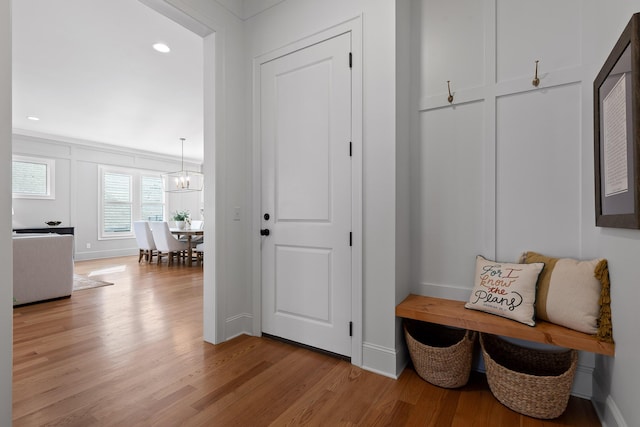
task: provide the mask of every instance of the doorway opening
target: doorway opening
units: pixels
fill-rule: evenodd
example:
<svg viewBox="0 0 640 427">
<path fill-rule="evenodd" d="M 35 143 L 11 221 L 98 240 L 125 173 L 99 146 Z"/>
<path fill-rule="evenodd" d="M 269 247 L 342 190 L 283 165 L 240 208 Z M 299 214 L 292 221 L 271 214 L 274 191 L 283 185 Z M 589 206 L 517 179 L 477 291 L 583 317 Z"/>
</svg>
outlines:
<svg viewBox="0 0 640 427">
<path fill-rule="evenodd" d="M 205 98 L 202 103 L 208 109 L 201 115 L 205 123 L 203 127 L 204 139 L 211 142 L 215 140 L 215 129 L 213 109 L 215 88 L 215 65 L 215 32 L 162 0 L 140 1 L 142 8 L 150 7 L 154 14 L 158 13 L 171 20 L 198 36 L 202 38 L 202 45 L 201 54 L 203 58 L 204 78 L 205 91 L 201 95 Z M 75 223 L 86 218 L 95 218 L 92 212 L 82 208 L 84 201 L 83 196 L 73 196 L 73 192 L 78 193 L 77 188 L 82 180 L 75 172 L 67 172 L 72 169 L 66 166 L 76 163 L 76 159 L 72 156 L 68 155 L 64 162 L 60 162 L 58 170 L 66 174 L 71 186 L 75 186 L 76 190 L 72 189 L 68 191 L 68 195 L 59 194 L 59 201 L 61 205 L 66 205 L 68 210 L 69 222 Z M 213 213 L 215 206 L 214 202 L 215 196 L 212 176 L 205 184 L 207 194 L 198 203 L 197 211 L 203 210 L 205 214 L 209 212 L 210 223 L 205 222 L 205 228 L 210 236 L 214 235 Z M 215 262 L 214 243 L 210 238 L 209 242 L 205 240 L 205 250 L 209 256 L 205 264 L 203 285 L 208 288 L 207 294 L 212 294 L 214 286 L 213 274 Z M 203 165 L 210 164 L 208 176 L 214 173 L 213 146 L 208 151 L 202 154 L 204 158 Z M 136 114 L 127 110 L 128 104 L 109 105 L 109 97 L 103 97 L 102 101 L 107 107 L 133 114 Z M 92 242 L 79 241 L 75 243 L 84 250 L 95 249 L 96 245 Z M 124 74 L 136 72 L 135 64 L 125 63 L 121 71 Z M 136 152 L 132 157 L 131 165 L 135 166 L 138 162 L 144 160 L 144 153 Z M 83 58 L 84 61 L 101 62 L 107 55 L 100 55 L 100 52 L 96 52 L 96 58 Z M 72 7 L 79 8 L 91 8 L 90 3 L 80 2 L 74 2 Z M 210 319 L 205 319 L 205 323 L 211 325 L 211 319 L 215 319 L 215 314 L 211 314 Z M 71 142 L 75 142 L 73 135 L 63 137 Z M 54 144 L 51 152 L 59 153 L 58 147 Z M 44 74 L 49 72 L 46 68 L 42 68 L 38 71 Z M 119 47 L 123 50 L 127 50 L 126 44 L 122 43 Z M 55 14 L 44 17 L 51 20 L 55 19 Z M 30 25 L 13 25 L 14 29 L 20 26 L 30 28 Z M 36 134 L 26 135 L 35 138 L 40 136 Z M 105 156 L 113 156 L 105 149 Z M 131 136 L 130 141 L 136 141 L 135 135 Z M 153 79 L 153 73 L 146 78 Z M 117 26 L 113 26 L 113 31 L 117 31 Z M 161 55 L 153 52 L 148 55 Z M 48 54 L 53 54 L 60 51 L 53 51 Z M 176 77 L 180 78 L 180 74 L 176 73 Z M 68 85 L 72 85 L 74 81 L 70 81 Z M 210 311 L 215 312 L 215 306 Z M 90 74 L 84 78 L 91 78 Z M 120 256 L 120 252 L 113 255 Z M 211 332 L 207 336 L 214 336 Z M 19 214 L 17 211 L 14 220 Z M 63 13 L 62 9 L 57 13 Z M 151 53 L 150 43 L 148 47 Z M 213 337 L 207 340 L 213 341 Z M 51 216 L 56 218 L 55 213 Z M 92 9 L 91 12 L 98 12 Z M 211 326 L 206 329 L 211 330 Z M 177 137 L 174 142 L 178 141 Z M 95 193 L 95 189 L 91 190 Z"/>
</svg>

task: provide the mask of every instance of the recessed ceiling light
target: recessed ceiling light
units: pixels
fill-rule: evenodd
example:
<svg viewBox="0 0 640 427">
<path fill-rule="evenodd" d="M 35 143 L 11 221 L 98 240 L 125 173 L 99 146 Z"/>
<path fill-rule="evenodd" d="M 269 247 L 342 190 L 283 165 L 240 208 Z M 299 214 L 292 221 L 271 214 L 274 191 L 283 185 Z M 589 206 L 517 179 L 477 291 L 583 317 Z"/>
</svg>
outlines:
<svg viewBox="0 0 640 427">
<path fill-rule="evenodd" d="M 33 121 L 39 121 L 40 119 L 39 117 L 33 116 L 27 116 L 27 119 Z"/>
<path fill-rule="evenodd" d="M 171 48 L 170 50 L 169 46 L 164 43 L 159 42 L 152 45 L 152 47 L 157 51 L 162 53 L 166 53 L 170 52 Z"/>
</svg>

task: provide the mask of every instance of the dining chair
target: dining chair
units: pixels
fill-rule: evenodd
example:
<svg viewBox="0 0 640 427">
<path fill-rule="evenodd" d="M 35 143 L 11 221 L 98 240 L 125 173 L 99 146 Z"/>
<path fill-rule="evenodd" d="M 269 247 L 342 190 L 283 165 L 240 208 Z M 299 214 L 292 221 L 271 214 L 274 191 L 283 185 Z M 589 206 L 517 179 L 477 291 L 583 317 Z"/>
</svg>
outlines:
<svg viewBox="0 0 640 427">
<path fill-rule="evenodd" d="M 204 221 L 202 220 L 192 220 L 191 223 L 190 229 L 193 230 L 203 230 L 204 228 Z M 193 235 L 191 238 L 191 243 L 194 248 L 200 243 L 204 242 L 204 236 L 202 235 Z M 188 240 L 186 238 L 181 238 L 180 240 L 184 241 Z"/>
<path fill-rule="evenodd" d="M 190 222 L 189 230 L 199 230 L 203 229 L 204 225 L 204 221 L 200 220 L 194 220 Z M 191 235 L 191 244 L 192 248 L 195 248 L 197 244 L 203 242 L 203 235 Z M 190 241 L 186 235 L 178 235 L 177 240 L 184 242 Z M 169 227 L 172 228 L 171 224 L 169 224 Z"/>
<path fill-rule="evenodd" d="M 137 243 L 139 247 L 139 257 L 138 262 L 142 261 L 143 255 L 147 262 L 152 262 L 154 253 L 157 249 L 155 243 L 151 230 L 147 221 L 134 221 L 133 225 L 134 227 L 134 231 Z"/>
<path fill-rule="evenodd" d="M 160 263 L 162 255 L 166 254 L 168 257 L 168 265 L 173 265 L 173 258 L 176 254 L 179 258 L 184 251 L 188 250 L 187 244 L 176 239 L 172 235 L 167 222 L 159 222 L 150 222 L 151 229 L 156 245 L 158 253 L 158 263 Z"/>
<path fill-rule="evenodd" d="M 198 265 L 201 265 L 203 261 L 204 251 L 204 243 L 200 243 L 198 244 L 197 244 L 194 250 L 195 254 L 196 254 L 196 258 Z"/>
</svg>

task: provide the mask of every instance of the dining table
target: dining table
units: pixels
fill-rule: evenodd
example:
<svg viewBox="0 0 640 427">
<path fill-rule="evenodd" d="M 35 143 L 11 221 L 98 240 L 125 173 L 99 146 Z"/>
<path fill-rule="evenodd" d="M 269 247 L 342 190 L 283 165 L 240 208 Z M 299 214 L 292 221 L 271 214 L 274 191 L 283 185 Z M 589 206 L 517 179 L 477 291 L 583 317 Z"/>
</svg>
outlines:
<svg viewBox="0 0 640 427">
<path fill-rule="evenodd" d="M 192 229 L 186 228 L 182 229 L 178 228 L 170 228 L 170 232 L 174 235 L 181 237 L 186 237 L 186 242 L 188 247 L 187 252 L 187 265 L 191 267 L 193 263 L 192 256 L 193 255 L 192 240 L 193 236 L 204 236 L 204 230 L 200 229 Z"/>
</svg>

